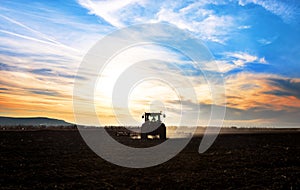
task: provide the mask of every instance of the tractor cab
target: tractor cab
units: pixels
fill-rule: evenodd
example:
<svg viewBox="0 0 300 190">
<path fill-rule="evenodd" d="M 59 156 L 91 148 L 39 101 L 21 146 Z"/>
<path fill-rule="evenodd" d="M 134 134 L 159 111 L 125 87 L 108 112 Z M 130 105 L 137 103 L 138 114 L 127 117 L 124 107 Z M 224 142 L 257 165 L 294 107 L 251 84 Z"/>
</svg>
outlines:
<svg viewBox="0 0 300 190">
<path fill-rule="evenodd" d="M 163 114 L 160 112 L 157 113 L 153 112 L 154 113 L 145 112 L 143 116 L 141 117 L 143 118 L 145 122 L 143 124 L 141 128 L 141 139 L 148 139 L 148 135 L 153 136 L 158 136 L 160 140 L 161 138 L 162 140 L 166 139 L 166 127 L 164 123 L 162 123 L 162 117 L 166 118 L 165 117 L 165 114 Z"/>
<path fill-rule="evenodd" d="M 162 112 L 156 113 L 149 113 L 145 112 L 145 114 L 141 117 L 144 118 L 145 122 L 149 121 L 152 122 L 162 122 L 161 120 L 161 116 L 164 117 L 165 117 L 165 114 L 160 113 Z"/>
</svg>

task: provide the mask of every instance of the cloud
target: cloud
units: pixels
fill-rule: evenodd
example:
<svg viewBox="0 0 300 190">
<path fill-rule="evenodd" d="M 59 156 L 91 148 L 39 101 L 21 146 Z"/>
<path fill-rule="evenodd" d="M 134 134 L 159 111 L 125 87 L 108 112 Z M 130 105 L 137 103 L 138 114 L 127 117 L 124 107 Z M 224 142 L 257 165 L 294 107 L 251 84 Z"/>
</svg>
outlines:
<svg viewBox="0 0 300 190">
<path fill-rule="evenodd" d="M 265 59 L 265 57 L 260 58 L 258 59 L 258 63 L 267 64 L 268 63 Z"/>
<path fill-rule="evenodd" d="M 1 89 L 9 89 L 4 92 L 2 91 L 0 97 L 0 104 L 2 108 L 1 113 L 11 115 L 27 115 L 46 114 L 50 117 L 63 118 L 72 121 L 72 90 L 73 80 L 76 76 L 77 67 L 84 53 L 101 34 L 97 34 L 96 24 L 90 24 L 82 21 L 63 13 L 50 8 L 35 12 L 35 10 L 41 10 L 43 5 L 33 5 L 34 9 L 28 8 L 21 11 L 14 11 L 14 8 L 7 8 L 7 10 L 1 13 L 0 20 L 0 85 Z M 17 2 L 14 7 L 20 6 Z M 67 115 L 59 115 L 59 113 L 64 113 Z M 82 76 L 80 79 L 85 80 Z"/>
<path fill-rule="evenodd" d="M 39 76 L 24 72 L 1 70 L 0 73 L 0 88 L 2 89 L 0 95 L 0 103 L 1 107 L 0 111 L 2 115 L 27 116 L 45 116 L 57 118 L 63 118 L 71 121 L 73 120 L 72 105 L 72 86 L 71 80 L 52 78 L 45 76 Z"/>
<path fill-rule="evenodd" d="M 98 16 L 106 21 L 111 25 L 120 28 L 133 24 L 144 23 L 148 23 L 167 22 L 176 25 L 178 28 L 187 30 L 204 40 L 215 41 L 213 42 L 224 43 L 227 39 L 227 35 L 233 28 L 234 24 L 234 17 L 227 15 L 218 15 L 211 9 L 204 6 L 209 5 L 214 5 L 223 4 L 222 2 L 210 1 L 204 1 L 187 4 L 183 2 L 163 1 L 159 2 L 130 0 L 122 1 L 84 0 L 78 0 L 78 3 L 85 8 L 88 9 L 90 14 L 93 14 Z"/>
<path fill-rule="evenodd" d="M 289 2 L 291 1 L 272 0 L 239 0 L 239 5 L 244 6 L 251 3 L 254 4 L 258 5 L 262 7 L 266 10 L 280 17 L 284 21 L 288 23 L 294 22 L 294 19 L 296 19 L 296 15 L 297 15 L 300 9 L 299 8 L 293 1 Z"/>
<path fill-rule="evenodd" d="M 235 53 L 227 53 L 227 56 L 230 57 L 235 58 L 239 61 L 241 60 L 245 63 L 249 62 L 253 62 L 253 61 L 257 60 L 257 57 L 243 52 L 239 52 Z M 237 65 L 239 65 L 238 63 Z"/>
<path fill-rule="evenodd" d="M 66 117 L 59 114 L 65 114 L 69 121 L 72 117 L 72 92 L 74 76 L 85 52 L 101 37 L 119 28 L 138 23 L 149 23 L 164 22 L 171 23 L 212 45 L 217 56 L 216 60 L 222 73 L 225 73 L 227 95 L 229 110 L 227 119 L 236 121 L 242 119 L 253 122 L 257 121 L 261 122 L 265 114 L 265 120 L 272 121 L 274 117 L 279 119 L 281 113 L 284 120 L 298 121 L 296 113 L 300 106 L 299 97 L 299 79 L 279 76 L 275 74 L 245 73 L 241 70 L 251 64 L 271 64 L 275 60 L 268 57 L 270 51 L 266 49 L 266 59 L 260 52 L 256 54 L 248 52 L 261 51 L 246 43 L 249 36 L 249 41 L 258 42 L 263 45 L 271 44 L 274 40 L 271 35 L 257 36 L 255 24 L 242 12 L 248 7 L 241 7 L 251 3 L 257 4 L 288 22 L 293 20 L 296 8 L 289 8 L 285 7 L 288 3 L 280 1 L 271 1 L 247 0 L 239 1 L 241 6 L 232 5 L 232 1 L 221 1 L 209 0 L 194 2 L 134 0 L 117 1 L 83 0 L 78 0 L 79 5 L 65 7 L 65 4 L 61 4 L 56 7 L 46 4 L 34 3 L 29 5 L 8 1 L 1 4 L 0 29 L 0 96 L 1 114 L 14 115 L 26 115 L 47 114 L 51 117 Z M 167 52 L 162 49 L 146 47 L 147 51 L 141 48 L 129 51 L 127 55 L 116 60 L 120 64 L 116 67 L 107 66 L 109 72 L 103 73 L 113 77 L 103 87 L 105 92 L 96 97 L 98 114 L 109 119 L 113 119 L 106 95 L 113 87 L 114 77 L 119 75 L 128 64 L 143 59 L 148 55 L 175 64 L 167 65 L 152 65 L 151 72 L 165 71 L 173 74 L 174 78 L 178 79 L 178 86 L 185 87 L 180 82 L 182 76 L 195 83 L 196 92 L 199 96 L 198 102 L 192 102 L 186 97 L 182 97 L 184 105 L 192 110 L 200 103 L 204 116 L 209 112 L 209 107 L 212 102 L 209 88 L 204 80 L 200 80 L 201 72 L 194 67 L 189 60 L 184 59 L 173 52 Z M 173 105 L 178 105 L 178 101 L 159 83 L 153 83 L 144 87 L 150 91 L 146 97 L 142 87 L 137 96 L 148 101 L 157 96 L 167 100 L 169 110 L 174 118 L 177 116 L 179 108 Z M 141 106 L 134 109 L 133 113 L 138 114 L 144 109 L 146 101 L 139 101 Z M 214 64 L 207 63 L 207 71 L 218 72 Z M 246 45 L 239 42 L 236 46 L 229 42 L 234 38 L 243 41 Z M 165 96 L 153 91 L 154 87 L 163 92 Z M 82 80 L 93 72 L 87 71 L 85 76 L 80 76 Z M 177 69 L 174 65 L 180 67 L 181 71 Z M 280 25 L 274 25 L 275 30 Z M 251 39 L 255 35 L 257 39 Z M 11 7 L 6 5 L 11 3 Z M 87 9 L 90 14 L 86 14 Z"/>
<path fill-rule="evenodd" d="M 259 106 L 251 107 L 244 109 L 236 108 L 231 105 L 226 107 L 226 114 L 224 120 L 224 126 L 228 126 L 235 125 L 245 127 L 264 127 L 268 126 L 272 127 L 291 126 L 298 126 L 300 113 L 293 107 L 286 107 L 286 109 L 279 109 L 281 110 L 274 109 L 270 109 L 263 106 L 261 107 Z M 199 121 L 199 125 L 207 125 L 209 121 L 207 121 L 210 117 L 212 113 L 212 106 L 219 107 L 218 105 L 215 105 L 203 103 L 197 103 L 186 100 L 181 101 L 177 100 L 168 100 L 166 105 L 178 105 L 182 104 L 190 109 L 195 111 L 200 107 Z M 180 113 L 178 109 L 167 109 L 168 114 L 174 117 L 178 117 Z M 193 114 L 191 111 L 190 114 Z M 194 114 L 197 114 L 196 111 Z"/>
<path fill-rule="evenodd" d="M 0 36 L 6 39 L 13 39 L 14 41 L 23 42 L 21 40 L 42 43 L 43 48 L 36 48 L 36 51 L 47 49 L 48 46 L 54 46 L 50 48 L 60 50 L 56 52 L 60 56 L 59 51 L 65 54 L 81 56 L 85 52 L 104 34 L 111 31 L 111 27 L 108 27 L 96 22 L 92 22 L 92 19 L 82 15 L 83 14 L 75 14 L 71 11 L 79 12 L 76 6 L 70 6 L 68 11 L 62 10 L 61 7 L 69 6 L 69 3 L 60 2 L 58 5 L 50 4 L 42 4 L 34 2 L 29 6 L 19 2 L 7 2 L 2 5 L 8 7 L 0 15 Z M 13 45 L 17 47 L 22 45 L 21 43 Z M 10 44 L 5 41 L 0 45 Z"/>
<path fill-rule="evenodd" d="M 267 60 L 263 57 L 259 57 L 255 55 L 250 54 L 246 52 L 226 52 L 219 55 L 218 55 L 214 62 L 216 62 L 214 63 L 209 62 L 207 63 L 203 63 L 205 70 L 210 71 L 225 73 L 238 69 L 241 69 L 247 65 L 252 64 L 268 64 Z M 218 68 L 214 66 L 217 64 Z"/>
<path fill-rule="evenodd" d="M 34 94 L 41 95 L 49 96 L 53 96 L 56 97 L 60 95 L 60 94 L 54 91 L 41 90 L 35 89 L 31 89 L 33 90 L 28 91 Z"/>
<path fill-rule="evenodd" d="M 157 20 L 160 21 L 165 21 L 175 25 L 181 29 L 185 29 L 191 32 L 192 32 L 202 39 L 216 42 L 223 43 L 227 40 L 227 35 L 231 29 L 234 24 L 234 19 L 230 16 L 219 16 L 212 14 L 203 14 L 205 15 L 201 20 L 197 19 L 189 18 L 188 16 L 181 12 L 173 12 L 173 10 L 162 8 L 157 14 Z M 208 11 L 204 11 L 202 12 L 206 12 Z"/>
<path fill-rule="evenodd" d="M 240 52 L 228 52 L 230 53 L 225 53 L 225 57 L 229 60 L 235 65 L 239 67 L 245 66 L 245 64 L 250 63 L 260 63 L 264 64 L 267 63 L 264 57 L 262 57 L 260 58 L 254 55 L 248 54 L 250 53 Z"/>
<path fill-rule="evenodd" d="M 290 78 L 272 74 L 265 74 L 241 72 L 233 75 L 230 75 L 225 78 L 226 84 L 226 97 L 227 105 L 225 121 L 226 124 L 242 126 L 265 126 L 266 124 L 270 126 L 296 126 L 299 124 L 300 112 L 299 113 L 300 105 L 300 78 Z"/>
<path fill-rule="evenodd" d="M 143 5 L 144 3 L 143 2 L 145 1 L 137 0 L 113 0 L 109 1 L 103 0 L 78 0 L 78 3 L 87 9 L 88 9 L 90 14 L 94 14 L 102 18 L 107 22 L 113 26 L 118 27 L 124 27 L 124 23 L 122 21 L 124 17 L 123 16 L 127 17 L 129 15 L 128 14 L 120 12 L 126 8 L 127 8 L 136 4 L 139 5 Z M 131 18 L 127 18 L 125 19 L 129 19 Z"/>
<path fill-rule="evenodd" d="M 242 72 L 234 75 L 226 76 L 226 93 L 228 105 L 230 107 L 245 110 L 252 108 L 258 107 L 263 108 L 267 110 L 282 110 L 291 111 L 291 108 L 299 109 L 300 107 L 299 91 L 296 90 L 299 89 L 299 79 L 295 78 L 286 78 L 278 75 L 272 74 L 258 74 Z M 287 96 L 288 93 L 291 96 Z"/>
<path fill-rule="evenodd" d="M 263 107 L 257 107 L 246 109 L 238 109 L 227 107 L 226 112 L 225 121 L 224 123 L 228 125 L 234 125 L 250 127 L 264 127 L 268 126 L 272 127 L 293 126 L 298 126 L 300 119 L 299 120 L 300 113 L 292 107 L 291 108 L 287 107 L 287 109 L 283 110 L 278 110 L 266 109 Z M 292 110 L 294 111 L 289 111 Z"/>
<path fill-rule="evenodd" d="M 69 46 L 63 44 L 55 40 L 39 31 L 37 31 L 33 29 L 28 26 L 24 25 L 24 24 L 6 16 L 2 15 L 0 15 L 0 17 L 22 28 L 29 31 L 29 32 L 33 33 L 35 37 L 32 37 L 5 30 L 0 30 L 0 32 L 4 33 L 18 37 L 23 38 L 30 40 L 36 41 L 38 42 L 47 44 L 61 47 L 69 49 L 78 52 L 78 50 Z"/>
<path fill-rule="evenodd" d="M 30 70 L 30 69 L 26 72 L 28 72 L 39 75 L 46 76 L 60 77 L 64 78 L 68 78 L 72 79 L 76 77 L 77 78 L 83 80 L 87 79 L 86 78 L 81 76 L 77 76 L 74 74 L 70 74 L 62 72 L 51 70 L 53 69 L 43 68 L 39 68 L 41 69 L 36 69 Z"/>
<path fill-rule="evenodd" d="M 8 65 L 9 64 L 0 63 L 0 71 L 3 70 L 8 71 L 12 71 L 17 69 L 17 67 Z"/>
<path fill-rule="evenodd" d="M 242 25 L 244 26 L 239 26 L 238 29 L 249 29 L 253 27 L 250 25 Z"/>
<path fill-rule="evenodd" d="M 268 94 L 272 94 L 278 96 L 293 96 L 299 99 L 300 99 L 300 80 L 298 79 L 279 78 L 269 78 L 268 81 L 269 84 L 278 88 L 275 89 L 270 91 L 265 92 Z"/>
<path fill-rule="evenodd" d="M 267 39 L 266 39 L 262 38 L 264 39 L 260 39 L 257 41 L 263 45 L 268 45 L 272 43 L 272 41 Z"/>
</svg>

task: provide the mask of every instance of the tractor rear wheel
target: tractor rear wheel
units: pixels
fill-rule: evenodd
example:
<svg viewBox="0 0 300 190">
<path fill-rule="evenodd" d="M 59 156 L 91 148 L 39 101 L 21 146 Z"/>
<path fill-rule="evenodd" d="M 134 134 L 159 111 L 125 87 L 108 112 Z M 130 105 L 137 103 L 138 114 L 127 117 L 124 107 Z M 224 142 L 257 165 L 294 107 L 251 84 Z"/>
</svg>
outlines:
<svg viewBox="0 0 300 190">
<path fill-rule="evenodd" d="M 164 123 L 162 123 L 160 127 L 160 135 L 159 133 L 160 139 L 165 140 L 166 140 L 166 128 Z"/>
</svg>

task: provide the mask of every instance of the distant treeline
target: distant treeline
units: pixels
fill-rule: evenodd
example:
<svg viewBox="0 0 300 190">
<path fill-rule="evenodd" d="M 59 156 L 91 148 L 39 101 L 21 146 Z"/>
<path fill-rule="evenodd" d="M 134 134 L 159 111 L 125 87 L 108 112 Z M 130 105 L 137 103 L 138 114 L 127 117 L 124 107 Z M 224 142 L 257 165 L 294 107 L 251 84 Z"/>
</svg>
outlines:
<svg viewBox="0 0 300 190">
<path fill-rule="evenodd" d="M 8 125 L 10 126 L 0 126 L 0 130 L 5 131 L 5 130 L 12 131 L 25 131 L 30 130 L 28 131 L 37 130 L 69 130 L 73 130 L 77 129 L 77 125 L 63 125 L 51 126 L 41 125 L 37 126 L 31 125 L 20 125 L 12 126 Z"/>
</svg>

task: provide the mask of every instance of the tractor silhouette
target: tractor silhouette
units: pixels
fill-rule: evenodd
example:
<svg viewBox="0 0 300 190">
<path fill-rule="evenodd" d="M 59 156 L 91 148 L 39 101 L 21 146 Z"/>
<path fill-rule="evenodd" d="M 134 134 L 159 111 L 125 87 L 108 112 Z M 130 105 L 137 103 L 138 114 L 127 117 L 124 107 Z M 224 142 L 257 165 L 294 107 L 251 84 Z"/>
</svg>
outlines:
<svg viewBox="0 0 300 190">
<path fill-rule="evenodd" d="M 159 113 L 149 113 L 145 112 L 143 116 L 141 117 L 145 119 L 145 121 L 142 125 L 141 130 L 141 138 L 142 140 L 146 140 L 148 139 L 148 135 L 155 136 L 159 136 L 159 139 L 165 140 L 166 138 L 166 127 L 164 123 L 163 124 L 161 120 L 161 116 L 165 118 L 165 114 Z"/>
</svg>

